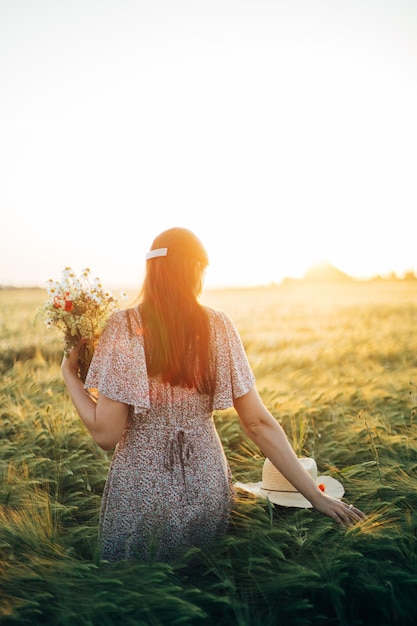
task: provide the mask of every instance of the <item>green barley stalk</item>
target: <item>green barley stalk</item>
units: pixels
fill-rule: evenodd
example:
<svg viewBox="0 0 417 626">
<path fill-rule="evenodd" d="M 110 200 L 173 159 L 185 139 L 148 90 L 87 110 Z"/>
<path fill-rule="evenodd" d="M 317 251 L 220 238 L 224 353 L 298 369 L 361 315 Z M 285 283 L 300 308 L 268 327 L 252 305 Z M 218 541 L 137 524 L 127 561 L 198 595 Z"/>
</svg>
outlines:
<svg viewBox="0 0 417 626">
<path fill-rule="evenodd" d="M 367 421 L 366 416 L 364 411 L 359 411 L 358 417 L 363 420 L 368 436 L 370 440 L 371 447 L 374 457 L 376 464 L 377 469 L 379 478 L 381 484 L 383 483 L 381 471 L 378 451 L 375 442 L 371 429 Z"/>
</svg>

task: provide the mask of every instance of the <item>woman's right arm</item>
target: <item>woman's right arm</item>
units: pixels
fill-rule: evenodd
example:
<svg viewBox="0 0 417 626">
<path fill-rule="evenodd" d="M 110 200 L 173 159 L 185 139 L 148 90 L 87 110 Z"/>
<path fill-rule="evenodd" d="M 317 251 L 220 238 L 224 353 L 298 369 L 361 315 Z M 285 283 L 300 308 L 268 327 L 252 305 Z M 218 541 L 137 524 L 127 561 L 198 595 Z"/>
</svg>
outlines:
<svg viewBox="0 0 417 626">
<path fill-rule="evenodd" d="M 263 403 L 255 387 L 252 387 L 248 393 L 234 400 L 234 406 L 238 414 L 244 430 L 264 454 L 283 475 L 312 505 L 319 512 L 330 517 L 339 523 L 345 525 L 350 525 L 366 517 L 360 510 L 354 507 L 350 508 L 346 503 L 329 497 L 322 492 L 311 477 L 302 467 L 282 428 L 267 409 Z"/>
</svg>

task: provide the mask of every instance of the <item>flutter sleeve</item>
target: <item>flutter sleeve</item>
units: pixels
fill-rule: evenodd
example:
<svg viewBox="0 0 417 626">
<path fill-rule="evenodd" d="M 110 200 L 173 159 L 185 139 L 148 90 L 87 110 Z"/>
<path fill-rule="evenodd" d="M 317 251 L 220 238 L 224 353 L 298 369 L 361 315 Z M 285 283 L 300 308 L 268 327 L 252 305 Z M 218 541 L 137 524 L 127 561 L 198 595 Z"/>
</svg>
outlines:
<svg viewBox="0 0 417 626">
<path fill-rule="evenodd" d="M 213 344 L 213 362 L 215 374 L 215 390 L 213 400 L 213 410 L 227 409 L 233 406 L 234 399 L 245 395 L 255 383 L 255 378 L 249 363 L 240 337 L 235 325 L 229 316 L 223 312 L 211 310 L 211 317 Z"/>
<path fill-rule="evenodd" d="M 136 413 L 150 407 L 149 388 L 143 339 L 140 325 L 133 311 L 128 309 L 124 311 L 118 311 L 111 316 L 100 339 L 91 363 L 84 386 L 92 395 L 98 391 L 112 400 L 122 402 L 133 406 Z"/>
</svg>

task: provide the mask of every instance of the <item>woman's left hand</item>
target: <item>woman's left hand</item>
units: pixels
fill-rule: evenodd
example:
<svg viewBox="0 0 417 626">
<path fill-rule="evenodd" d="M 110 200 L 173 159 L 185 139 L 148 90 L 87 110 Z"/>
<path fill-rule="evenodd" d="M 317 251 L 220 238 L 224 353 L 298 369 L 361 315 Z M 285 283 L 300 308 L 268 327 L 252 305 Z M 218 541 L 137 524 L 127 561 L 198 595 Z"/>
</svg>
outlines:
<svg viewBox="0 0 417 626">
<path fill-rule="evenodd" d="M 63 373 L 68 372 L 78 375 L 79 370 L 80 366 L 79 362 L 80 356 L 80 352 L 84 341 L 80 341 L 78 344 L 67 353 L 64 353 L 64 355 L 61 366 L 61 370 Z"/>
</svg>

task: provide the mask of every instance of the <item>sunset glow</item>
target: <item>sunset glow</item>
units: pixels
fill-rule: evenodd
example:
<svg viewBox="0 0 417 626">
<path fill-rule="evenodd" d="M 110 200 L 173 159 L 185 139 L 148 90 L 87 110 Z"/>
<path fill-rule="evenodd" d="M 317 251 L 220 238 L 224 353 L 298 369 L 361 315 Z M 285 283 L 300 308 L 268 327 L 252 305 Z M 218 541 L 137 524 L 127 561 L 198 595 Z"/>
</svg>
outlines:
<svg viewBox="0 0 417 626">
<path fill-rule="evenodd" d="M 191 228 L 203 240 L 211 260 L 206 285 L 246 285 L 276 283 L 286 276 L 301 276 L 314 263 L 325 259 L 341 270 L 358 278 L 417 270 L 413 224 L 416 209 L 417 133 L 417 5 L 404 0 L 332 2 L 328 1 L 186 2 L 120 0 L 97 3 L 75 0 L 53 3 L 44 0 L 34 3 L 12 2 L 0 4 L 0 78 L 4 95 L 0 103 L 0 162 L 3 180 L 0 190 L 0 284 L 43 285 L 69 264 L 78 271 L 89 265 L 106 283 L 130 286 L 141 282 L 145 254 L 158 232 L 175 225 Z"/>
</svg>

